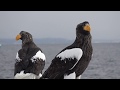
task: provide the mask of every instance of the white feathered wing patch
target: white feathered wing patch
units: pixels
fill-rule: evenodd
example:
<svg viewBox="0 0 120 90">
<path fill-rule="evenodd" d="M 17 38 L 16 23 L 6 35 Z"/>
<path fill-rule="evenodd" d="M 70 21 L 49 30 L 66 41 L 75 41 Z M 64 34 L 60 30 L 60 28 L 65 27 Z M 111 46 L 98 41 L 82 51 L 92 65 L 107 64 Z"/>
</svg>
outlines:
<svg viewBox="0 0 120 90">
<path fill-rule="evenodd" d="M 72 59 L 76 58 L 78 61 L 81 57 L 83 52 L 82 51 L 80 48 L 74 48 L 72 49 L 68 49 L 64 51 L 57 55 L 57 57 L 61 58 L 61 60 L 64 60 L 66 58 L 72 58 Z"/>
<path fill-rule="evenodd" d="M 74 68 L 74 67 L 78 62 L 82 56 L 83 55 L 83 51 L 79 48 L 74 48 L 72 49 L 68 49 L 64 51 L 57 55 L 57 57 L 61 58 L 61 60 L 65 60 L 65 58 L 69 58 L 68 59 L 70 58 L 74 60 L 75 57 L 77 60 L 77 61 L 71 69 Z"/>
<path fill-rule="evenodd" d="M 34 55 L 31 59 L 32 62 L 34 62 L 39 59 L 42 59 L 44 62 L 46 59 L 46 58 L 44 54 L 39 50 L 36 54 L 37 55 Z"/>
<path fill-rule="evenodd" d="M 71 59 L 75 60 L 74 59 L 74 58 L 77 59 L 76 63 L 74 64 L 72 68 L 68 69 L 70 70 L 73 69 L 78 62 L 82 56 L 83 55 L 83 51 L 79 48 L 74 48 L 72 49 L 68 49 L 62 52 L 55 57 L 58 57 L 62 59 L 60 60 L 65 60 L 66 58 Z M 64 79 L 75 79 L 76 77 L 75 72 L 72 73 L 68 75 L 64 75 Z M 65 61 L 65 63 L 66 63 L 66 62 Z"/>
</svg>

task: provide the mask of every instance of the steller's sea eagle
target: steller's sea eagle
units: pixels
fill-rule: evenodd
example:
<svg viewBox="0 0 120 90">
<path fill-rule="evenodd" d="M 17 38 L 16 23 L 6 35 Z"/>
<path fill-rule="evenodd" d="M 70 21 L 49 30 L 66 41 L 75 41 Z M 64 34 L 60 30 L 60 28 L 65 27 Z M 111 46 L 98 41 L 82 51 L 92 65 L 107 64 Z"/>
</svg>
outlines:
<svg viewBox="0 0 120 90">
<path fill-rule="evenodd" d="M 91 30 L 90 25 L 88 21 L 85 21 L 77 25 L 76 30 L 76 38 L 74 42 L 69 46 L 68 46 L 61 51 L 55 56 L 50 65 L 47 69 L 43 74 L 41 78 L 39 79 L 80 79 L 81 76 L 88 66 L 92 56 L 93 50 L 91 42 L 92 37 L 90 32 Z"/>
<path fill-rule="evenodd" d="M 21 39 L 22 41 L 22 48 L 17 52 L 15 61 L 14 72 L 14 79 L 38 79 L 42 76 L 42 72 L 44 68 L 45 64 L 45 62 L 46 58 L 44 53 L 43 52 L 33 41 L 32 35 L 29 33 L 25 31 L 21 31 L 16 37 L 16 41 L 17 40 Z"/>
</svg>

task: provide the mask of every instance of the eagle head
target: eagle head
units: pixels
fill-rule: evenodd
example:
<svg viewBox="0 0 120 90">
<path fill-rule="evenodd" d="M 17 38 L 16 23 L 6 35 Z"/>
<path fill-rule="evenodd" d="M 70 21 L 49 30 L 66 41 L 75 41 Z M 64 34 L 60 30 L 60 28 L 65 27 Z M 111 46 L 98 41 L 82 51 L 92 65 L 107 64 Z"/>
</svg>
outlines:
<svg viewBox="0 0 120 90">
<path fill-rule="evenodd" d="M 29 33 L 25 31 L 21 31 L 16 37 L 17 42 L 18 40 L 22 40 L 24 43 L 28 42 L 33 41 L 32 35 Z"/>
<path fill-rule="evenodd" d="M 85 21 L 77 25 L 76 29 L 78 33 L 87 34 L 89 34 L 91 30 L 91 29 L 90 25 L 88 21 Z"/>
</svg>

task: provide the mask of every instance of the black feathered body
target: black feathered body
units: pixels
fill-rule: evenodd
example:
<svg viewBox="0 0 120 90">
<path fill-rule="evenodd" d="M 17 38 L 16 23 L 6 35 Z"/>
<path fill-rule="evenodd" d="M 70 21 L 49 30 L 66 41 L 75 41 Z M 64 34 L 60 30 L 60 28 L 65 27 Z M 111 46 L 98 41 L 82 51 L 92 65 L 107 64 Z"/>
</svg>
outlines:
<svg viewBox="0 0 120 90">
<path fill-rule="evenodd" d="M 86 35 L 81 34 L 80 36 L 79 34 L 78 40 L 77 38 L 74 44 L 79 46 L 78 47 L 82 49 L 83 53 L 82 57 L 81 58 L 77 64 L 76 67 L 75 74 L 76 72 L 76 77 L 77 77 L 83 74 L 83 73 L 86 69 L 88 67 L 89 63 L 92 58 L 93 50 L 91 38 L 92 40 L 92 38 L 91 34 Z"/>
<path fill-rule="evenodd" d="M 63 79 L 65 74 L 68 75 L 74 71 L 70 70 L 68 70 L 74 66 L 72 65 L 76 63 L 76 60 L 72 60 L 68 59 L 70 60 L 66 59 L 66 62 L 60 60 L 60 58 L 54 58 L 52 61 L 52 63 L 49 67 L 44 73 L 42 77 L 42 78 L 55 79 Z M 59 66 L 58 64 L 59 62 Z"/>
<path fill-rule="evenodd" d="M 88 22 L 86 20 L 85 22 L 78 24 L 76 28 L 76 38 L 74 42 L 74 43 L 69 46 L 65 48 L 59 53 L 58 53 L 52 61 L 50 65 L 46 71 L 44 73 L 42 77 L 42 78 L 55 79 L 76 79 L 80 77 L 86 69 L 88 66 L 92 57 L 93 50 L 91 41 L 92 39 L 92 37 L 90 33 L 90 29 L 91 29 Z"/>
<path fill-rule="evenodd" d="M 79 34 L 79 37 L 76 37 L 76 38 L 75 42 L 71 45 L 62 50 L 60 53 L 68 49 L 78 48 L 82 49 L 83 53 L 83 54 L 79 61 L 77 63 L 77 61 L 74 57 L 74 60 L 71 58 L 68 59 L 67 57 L 66 60 L 62 61 L 61 60 L 60 58 L 55 57 L 52 61 L 51 65 L 48 68 L 44 73 L 42 77 L 42 78 L 57 79 L 63 79 L 65 74 L 68 75 L 71 73 L 75 72 L 76 73 L 76 77 L 80 76 L 85 70 L 87 68 L 90 61 L 92 57 L 93 48 L 92 47 L 91 38 L 92 38 L 90 34 L 87 35 Z M 76 64 L 73 68 L 73 66 L 76 62 Z M 59 53 L 56 55 L 57 56 Z M 66 61 L 67 63 L 64 62 Z M 70 69 L 71 68 L 73 69 Z"/>
<path fill-rule="evenodd" d="M 38 51 L 42 51 L 41 52 L 43 51 L 38 47 L 36 46 L 34 42 L 30 42 L 25 44 L 21 47 L 23 48 L 18 51 L 18 56 L 20 60 L 16 59 L 15 67 L 14 74 L 15 76 L 17 73 L 21 73 L 19 72 L 24 71 L 25 75 L 27 73 L 32 73 L 38 76 L 41 72 L 42 75 L 42 70 L 43 70 L 45 65 L 45 61 L 44 60 L 39 58 L 37 60 L 36 58 L 34 62 L 30 59 L 34 56 L 35 56 Z"/>
<path fill-rule="evenodd" d="M 75 44 L 71 45 L 65 48 L 59 53 L 58 53 L 52 61 L 50 66 L 48 68 L 44 73 L 42 77 L 42 78 L 55 79 L 64 79 L 64 76 L 67 75 L 71 74 L 71 73 L 75 72 L 75 68 L 73 67 L 79 62 L 77 61 L 80 61 L 75 58 L 65 58 L 64 60 L 60 60 L 62 59 L 56 56 L 63 52 L 67 50 L 70 50 L 75 48 L 80 49 L 78 46 L 74 46 L 74 45 Z"/>
</svg>

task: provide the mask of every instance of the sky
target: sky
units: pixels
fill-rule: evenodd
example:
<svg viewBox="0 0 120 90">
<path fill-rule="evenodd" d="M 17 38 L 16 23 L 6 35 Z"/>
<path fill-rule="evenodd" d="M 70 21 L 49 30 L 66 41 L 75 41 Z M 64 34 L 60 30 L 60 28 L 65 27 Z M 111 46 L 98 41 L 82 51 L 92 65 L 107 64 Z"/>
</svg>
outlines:
<svg viewBox="0 0 120 90">
<path fill-rule="evenodd" d="M 8 38 L 13 39 L 15 39 L 16 35 L 21 31 L 26 31 L 32 34 L 33 38 L 61 38 L 71 40 L 75 39 L 76 33 L 76 25 L 84 21 L 88 21 L 90 23 L 91 29 L 91 34 L 93 39 L 96 40 L 120 40 L 120 11 L 0 11 L 0 39 Z"/>
</svg>

